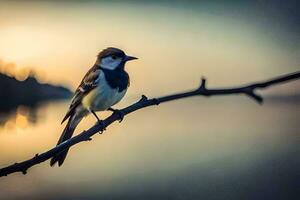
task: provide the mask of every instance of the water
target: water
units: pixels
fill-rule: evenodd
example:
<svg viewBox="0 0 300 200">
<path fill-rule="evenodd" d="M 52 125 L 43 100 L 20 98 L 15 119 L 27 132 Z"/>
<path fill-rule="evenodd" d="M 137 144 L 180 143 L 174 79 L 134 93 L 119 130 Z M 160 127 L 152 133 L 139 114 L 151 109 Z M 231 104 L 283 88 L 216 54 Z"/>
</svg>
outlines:
<svg viewBox="0 0 300 200">
<path fill-rule="evenodd" d="M 299 102 L 290 103 L 273 101 L 267 98 L 265 105 L 260 106 L 245 97 L 218 97 L 209 99 L 201 98 L 195 98 L 187 99 L 141 110 L 128 116 L 121 124 L 115 123 L 102 135 L 95 135 L 91 142 L 82 143 L 72 148 L 65 163 L 62 167 L 51 168 L 48 162 L 35 166 L 29 170 L 27 175 L 15 174 L 0 179 L 0 199 L 22 199 L 26 198 L 35 199 L 43 198 L 74 199 L 97 199 L 101 197 L 111 199 L 153 199 L 160 198 L 187 199 L 204 198 L 208 199 L 241 198 L 249 199 L 261 197 L 281 198 L 296 194 L 297 184 L 299 180 L 299 123 L 300 111 Z M 46 103 L 35 109 L 35 115 L 40 116 L 33 124 L 24 113 L 18 113 L 16 117 L 12 117 L 6 124 L 15 122 L 14 126 L 5 125 L 1 127 L 0 134 L 1 159 L 0 165 L 3 166 L 32 157 L 36 153 L 45 151 L 55 145 L 63 126 L 59 123 L 67 108 L 67 102 Z M 95 118 L 89 117 L 80 125 L 79 130 L 86 129 L 95 122 Z M 126 106 L 135 100 L 130 97 L 121 104 Z"/>
</svg>

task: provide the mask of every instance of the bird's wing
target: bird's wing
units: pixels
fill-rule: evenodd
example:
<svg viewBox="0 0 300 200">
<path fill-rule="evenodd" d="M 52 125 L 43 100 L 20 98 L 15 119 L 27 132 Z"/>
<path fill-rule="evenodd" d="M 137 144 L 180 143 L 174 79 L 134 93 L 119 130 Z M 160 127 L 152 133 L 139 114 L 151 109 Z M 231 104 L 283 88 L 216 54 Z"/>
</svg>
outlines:
<svg viewBox="0 0 300 200">
<path fill-rule="evenodd" d="M 92 90 L 97 86 L 98 82 L 98 78 L 101 72 L 101 71 L 98 66 L 95 65 L 88 71 L 82 80 L 80 84 L 76 90 L 74 96 L 72 100 L 68 111 L 63 119 L 61 123 L 62 123 L 71 116 L 72 116 L 76 108 L 81 104 L 83 97 L 84 97 Z"/>
</svg>

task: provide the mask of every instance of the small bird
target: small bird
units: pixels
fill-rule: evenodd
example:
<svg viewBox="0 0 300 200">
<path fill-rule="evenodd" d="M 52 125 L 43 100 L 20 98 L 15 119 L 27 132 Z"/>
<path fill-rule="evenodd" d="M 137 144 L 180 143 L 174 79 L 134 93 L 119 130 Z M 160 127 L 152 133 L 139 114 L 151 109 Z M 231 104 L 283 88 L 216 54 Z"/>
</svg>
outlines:
<svg viewBox="0 0 300 200">
<path fill-rule="evenodd" d="M 95 112 L 109 110 L 114 112 L 118 112 L 118 110 L 113 109 L 112 106 L 118 103 L 124 96 L 129 86 L 129 76 L 124 68 L 127 61 L 138 59 L 135 57 L 126 55 L 122 50 L 112 47 L 108 47 L 99 53 L 95 64 L 86 74 L 76 90 L 68 110 L 61 123 L 68 121 L 58 141 L 57 145 L 71 138 L 77 126 L 83 118 L 92 113 L 101 124 L 101 121 L 98 117 Z M 51 158 L 50 165 L 53 166 L 56 162 L 60 166 L 62 165 L 67 155 L 69 149 L 66 149 Z"/>
</svg>

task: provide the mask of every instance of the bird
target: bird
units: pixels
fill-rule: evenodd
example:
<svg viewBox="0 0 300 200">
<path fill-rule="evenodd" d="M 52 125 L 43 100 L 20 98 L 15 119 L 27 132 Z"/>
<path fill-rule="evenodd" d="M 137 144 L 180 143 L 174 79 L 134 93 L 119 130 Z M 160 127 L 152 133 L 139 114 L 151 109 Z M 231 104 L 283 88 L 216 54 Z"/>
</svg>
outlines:
<svg viewBox="0 0 300 200">
<path fill-rule="evenodd" d="M 71 138 L 77 126 L 83 118 L 91 114 L 95 116 L 98 123 L 102 122 L 95 112 L 108 110 L 119 113 L 121 121 L 123 117 L 119 110 L 111 108 L 112 106 L 118 103 L 124 96 L 130 84 L 129 76 L 125 69 L 125 64 L 129 61 L 138 59 L 137 57 L 126 55 L 123 50 L 113 47 L 108 47 L 100 52 L 97 56 L 96 62 L 85 75 L 75 92 L 68 110 L 61 123 L 62 125 L 67 119 L 67 123 L 57 143 L 57 145 Z M 65 149 L 52 157 L 49 165 L 54 166 L 56 162 L 60 167 L 65 160 L 69 149 Z"/>
</svg>

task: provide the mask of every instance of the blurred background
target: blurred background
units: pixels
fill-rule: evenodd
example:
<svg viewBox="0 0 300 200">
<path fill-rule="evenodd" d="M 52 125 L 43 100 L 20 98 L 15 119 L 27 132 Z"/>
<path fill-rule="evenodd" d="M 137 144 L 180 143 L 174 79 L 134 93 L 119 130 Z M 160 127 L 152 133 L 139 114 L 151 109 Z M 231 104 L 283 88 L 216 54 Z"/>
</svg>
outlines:
<svg viewBox="0 0 300 200">
<path fill-rule="evenodd" d="M 63 128 L 60 123 L 67 109 L 72 94 L 86 72 L 94 63 L 98 52 L 109 46 L 119 47 L 129 54 L 141 58 L 125 67 L 131 76 L 131 85 L 125 98 L 117 107 L 127 106 L 139 99 L 142 94 L 153 97 L 196 88 L 202 75 L 208 79 L 208 87 L 231 87 L 265 79 L 300 70 L 300 9 L 298 1 L 261 0 L 249 1 L 240 0 L 230 1 L 122 1 L 10 1 L 1 0 L 0 5 L 0 86 L 0 167 L 30 158 L 55 146 Z M 141 110 L 127 117 L 121 124 L 115 123 L 102 135 L 96 135 L 91 142 L 82 143 L 72 148 L 63 166 L 51 168 L 48 161 L 31 168 L 26 176 L 19 173 L 0 178 L 0 199 L 183 199 L 299 199 L 300 177 L 300 131 L 299 127 L 300 109 L 300 81 L 295 81 L 270 88 L 261 92 L 266 102 L 261 106 L 245 96 L 196 97 L 172 102 Z M 96 123 L 93 117 L 88 117 L 80 124 L 77 133 Z M 102 119 L 110 113 L 102 113 Z"/>
</svg>

